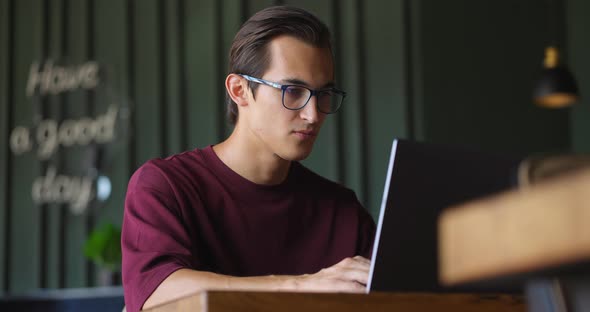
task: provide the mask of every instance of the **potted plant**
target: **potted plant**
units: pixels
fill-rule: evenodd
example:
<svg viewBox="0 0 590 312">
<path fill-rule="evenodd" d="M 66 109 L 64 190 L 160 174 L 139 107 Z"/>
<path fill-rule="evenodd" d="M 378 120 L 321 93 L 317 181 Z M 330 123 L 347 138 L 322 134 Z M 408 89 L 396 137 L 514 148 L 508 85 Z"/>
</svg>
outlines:
<svg viewBox="0 0 590 312">
<path fill-rule="evenodd" d="M 119 273 L 121 266 L 121 258 L 122 258 L 120 242 L 121 238 L 121 229 L 111 223 L 105 223 L 91 232 L 84 246 L 84 255 L 100 268 L 99 275 L 99 282 L 100 286 L 106 286 L 119 284 Z"/>
</svg>

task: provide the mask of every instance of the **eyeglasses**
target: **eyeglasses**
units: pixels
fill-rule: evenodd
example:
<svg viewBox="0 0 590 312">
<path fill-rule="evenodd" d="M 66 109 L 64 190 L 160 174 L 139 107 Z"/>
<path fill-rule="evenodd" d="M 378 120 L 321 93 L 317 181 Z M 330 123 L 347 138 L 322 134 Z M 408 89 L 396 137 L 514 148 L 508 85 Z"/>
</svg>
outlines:
<svg viewBox="0 0 590 312">
<path fill-rule="evenodd" d="M 312 96 L 317 96 L 317 108 L 321 113 L 330 114 L 337 112 L 341 106 L 346 95 L 346 92 L 333 88 L 315 90 L 299 85 L 284 85 L 262 79 L 240 74 L 244 78 L 249 81 L 273 87 L 274 88 L 282 90 L 282 103 L 285 108 L 291 110 L 299 110 L 306 106 Z"/>
</svg>

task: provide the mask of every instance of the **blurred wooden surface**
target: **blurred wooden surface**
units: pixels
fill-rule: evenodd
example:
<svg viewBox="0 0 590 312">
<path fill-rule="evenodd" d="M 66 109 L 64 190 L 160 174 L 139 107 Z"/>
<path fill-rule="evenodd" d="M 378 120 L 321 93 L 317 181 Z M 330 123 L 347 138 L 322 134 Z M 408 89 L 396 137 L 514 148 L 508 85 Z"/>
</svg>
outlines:
<svg viewBox="0 0 590 312">
<path fill-rule="evenodd" d="M 517 274 L 526 274 L 590 260 L 590 170 L 583 170 L 569 175 L 545 181 L 530 187 L 509 192 L 490 198 L 480 200 L 449 209 L 442 213 L 439 222 L 439 239 L 440 277 L 443 284 L 449 285 Z"/>
<path fill-rule="evenodd" d="M 147 310 L 153 312 L 171 312 L 184 311 L 207 312 L 242 311 L 287 311 L 303 311 L 307 312 L 326 311 L 366 311 L 452 311 L 456 312 L 469 311 L 525 311 L 526 307 L 522 298 L 518 296 L 496 295 L 446 294 L 387 293 L 357 294 L 311 293 L 247 292 L 221 292 L 214 291 L 199 293 Z"/>
</svg>

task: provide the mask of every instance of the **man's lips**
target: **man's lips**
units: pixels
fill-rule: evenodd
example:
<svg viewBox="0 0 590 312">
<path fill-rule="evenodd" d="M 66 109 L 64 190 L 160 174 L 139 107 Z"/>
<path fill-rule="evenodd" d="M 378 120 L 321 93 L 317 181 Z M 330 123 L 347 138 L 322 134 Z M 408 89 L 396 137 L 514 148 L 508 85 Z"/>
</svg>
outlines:
<svg viewBox="0 0 590 312">
<path fill-rule="evenodd" d="M 313 137 L 317 136 L 317 131 L 311 130 L 295 130 L 294 133 L 300 136 L 305 137 Z"/>
</svg>

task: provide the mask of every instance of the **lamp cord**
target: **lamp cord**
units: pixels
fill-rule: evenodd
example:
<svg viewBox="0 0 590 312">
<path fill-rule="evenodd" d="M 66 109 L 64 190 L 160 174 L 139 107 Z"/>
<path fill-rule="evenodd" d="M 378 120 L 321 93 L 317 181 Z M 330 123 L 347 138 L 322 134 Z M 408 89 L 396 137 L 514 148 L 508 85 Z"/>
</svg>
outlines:
<svg viewBox="0 0 590 312">
<path fill-rule="evenodd" d="M 557 23 L 555 15 L 555 4 L 554 6 L 555 1 L 553 0 L 547 0 L 546 11 L 546 15 L 547 25 L 548 29 L 547 34 L 549 37 L 549 45 L 555 46 L 556 47 L 558 46 L 557 37 L 556 25 Z"/>
</svg>

